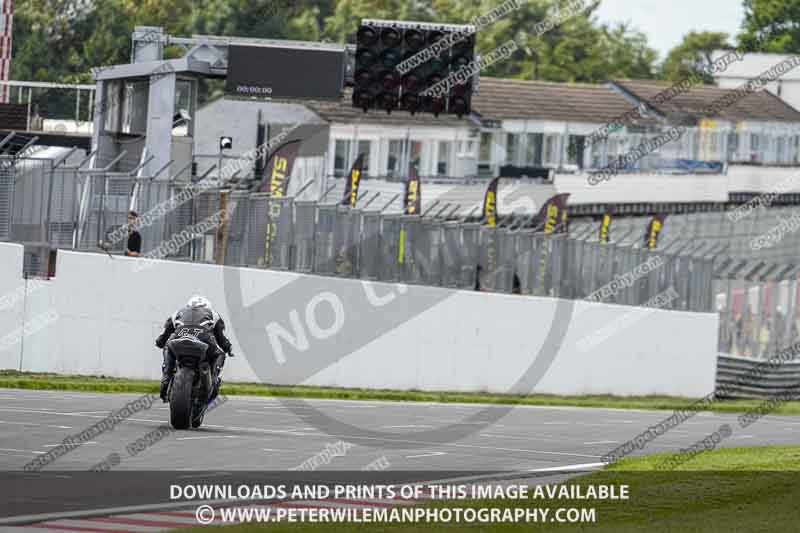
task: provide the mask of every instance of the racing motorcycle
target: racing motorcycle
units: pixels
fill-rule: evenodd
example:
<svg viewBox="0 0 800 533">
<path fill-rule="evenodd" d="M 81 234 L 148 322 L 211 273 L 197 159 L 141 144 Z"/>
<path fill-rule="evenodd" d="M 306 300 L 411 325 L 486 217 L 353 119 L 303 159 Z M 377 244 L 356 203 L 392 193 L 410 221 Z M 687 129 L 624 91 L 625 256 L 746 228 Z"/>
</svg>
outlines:
<svg viewBox="0 0 800 533">
<path fill-rule="evenodd" d="M 167 341 L 167 347 L 175 356 L 177 364 L 177 370 L 173 376 L 167 392 L 167 397 L 170 408 L 170 423 L 176 429 L 200 428 L 214 388 L 213 372 L 207 357 L 208 344 L 193 336 L 183 336 Z"/>
</svg>

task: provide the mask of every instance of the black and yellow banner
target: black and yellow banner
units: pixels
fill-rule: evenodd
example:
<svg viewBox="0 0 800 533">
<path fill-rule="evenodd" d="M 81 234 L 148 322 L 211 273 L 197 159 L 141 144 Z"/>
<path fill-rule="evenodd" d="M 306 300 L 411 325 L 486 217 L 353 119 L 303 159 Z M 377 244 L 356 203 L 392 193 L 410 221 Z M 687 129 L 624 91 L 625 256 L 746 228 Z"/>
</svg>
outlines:
<svg viewBox="0 0 800 533">
<path fill-rule="evenodd" d="M 645 247 L 651 250 L 656 249 L 659 235 L 662 230 L 667 214 L 659 214 L 654 216 L 648 225 L 645 237 Z"/>
<path fill-rule="evenodd" d="M 264 176 L 259 187 L 259 192 L 266 192 L 275 198 L 287 196 L 288 189 L 293 167 L 299 148 L 301 140 L 293 140 L 285 143 L 278 147 L 270 157 L 265 166 Z"/>
<path fill-rule="evenodd" d="M 610 243 L 610 227 L 612 220 L 612 213 L 609 209 L 602 217 L 600 226 L 599 231 L 599 242 L 605 244 Z"/>
<path fill-rule="evenodd" d="M 497 223 L 497 191 L 500 178 L 496 176 L 489 184 L 486 191 L 483 204 L 483 222 L 490 227 L 496 227 Z"/>
<path fill-rule="evenodd" d="M 404 213 L 407 215 L 413 215 L 420 214 L 421 208 L 421 198 L 420 179 L 417 171 L 415 167 L 411 167 L 405 186 L 404 207 Z"/>
<path fill-rule="evenodd" d="M 552 197 L 543 205 L 538 214 L 534 217 L 533 224 L 535 230 L 542 231 L 546 234 L 561 233 L 568 233 L 568 223 L 567 200 L 570 195 L 569 193 L 562 193 Z"/>
<path fill-rule="evenodd" d="M 351 169 L 345 188 L 345 190 L 341 204 L 352 208 L 355 207 L 358 197 L 358 191 L 362 174 L 363 165 L 365 154 L 363 153 L 358 156 Z"/>
</svg>

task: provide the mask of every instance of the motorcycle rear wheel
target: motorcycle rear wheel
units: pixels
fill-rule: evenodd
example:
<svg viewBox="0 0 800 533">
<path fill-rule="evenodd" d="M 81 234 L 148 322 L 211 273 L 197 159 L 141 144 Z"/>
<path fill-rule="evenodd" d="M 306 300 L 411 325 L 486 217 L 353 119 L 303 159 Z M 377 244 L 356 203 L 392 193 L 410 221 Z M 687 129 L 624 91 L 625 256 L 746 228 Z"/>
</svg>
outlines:
<svg viewBox="0 0 800 533">
<path fill-rule="evenodd" d="M 192 421 L 192 392 L 195 370 L 183 367 L 179 369 L 174 378 L 171 390 L 170 399 L 170 423 L 176 429 L 188 429 Z"/>
</svg>

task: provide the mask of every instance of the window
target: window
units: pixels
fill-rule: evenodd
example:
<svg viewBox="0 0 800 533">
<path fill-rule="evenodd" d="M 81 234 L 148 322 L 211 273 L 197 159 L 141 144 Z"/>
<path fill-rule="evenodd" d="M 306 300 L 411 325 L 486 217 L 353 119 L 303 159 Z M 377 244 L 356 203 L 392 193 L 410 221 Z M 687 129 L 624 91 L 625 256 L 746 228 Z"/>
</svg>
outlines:
<svg viewBox="0 0 800 533">
<path fill-rule="evenodd" d="M 338 177 L 344 176 L 349 170 L 349 164 L 350 141 L 342 139 L 336 139 L 335 144 L 334 171 L 334 175 Z"/>
<path fill-rule="evenodd" d="M 571 165 L 576 165 L 580 168 L 583 168 L 585 140 L 585 136 L 571 135 L 569 137 L 567 156 L 567 163 Z"/>
<path fill-rule="evenodd" d="M 735 132 L 728 132 L 728 158 L 733 161 L 740 160 L 739 153 L 739 134 Z"/>
<path fill-rule="evenodd" d="M 421 169 L 422 141 L 411 141 L 410 148 L 409 164 L 409 168 L 412 167 L 416 168 L 419 174 L 422 174 Z"/>
<path fill-rule="evenodd" d="M 459 140 L 457 145 L 458 147 L 458 157 L 474 157 L 475 155 L 474 150 L 475 152 L 476 141 L 471 139 L 465 140 Z"/>
<path fill-rule="evenodd" d="M 603 153 L 604 141 L 599 141 L 593 143 L 590 148 L 590 154 L 591 159 L 590 164 L 590 168 L 601 168 L 603 165 Z"/>
<path fill-rule="evenodd" d="M 395 177 L 400 176 L 403 172 L 402 164 L 404 156 L 405 146 L 405 140 L 390 140 L 389 143 L 387 169 L 387 173 L 389 177 Z"/>
<path fill-rule="evenodd" d="M 543 158 L 545 166 L 557 166 L 559 162 L 558 161 L 557 152 L 558 136 L 554 134 L 549 134 L 544 136 L 544 141 Z"/>
<path fill-rule="evenodd" d="M 369 176 L 369 165 L 370 159 L 371 141 L 358 141 L 358 151 L 354 154 L 350 152 L 354 141 L 347 139 L 336 139 L 335 144 L 334 169 L 334 176 L 339 177 L 345 176 L 349 173 L 352 166 L 359 154 L 364 153 L 365 155 L 364 163 L 362 172 L 364 176 Z"/>
<path fill-rule="evenodd" d="M 795 164 L 800 162 L 800 136 L 796 135 L 791 137 L 791 143 L 790 148 L 791 152 L 790 161 Z"/>
<path fill-rule="evenodd" d="M 491 156 L 492 140 L 493 136 L 492 132 L 481 132 L 480 141 L 480 146 L 479 161 L 483 163 L 489 163 L 491 160 Z"/>
<path fill-rule="evenodd" d="M 450 160 L 452 143 L 449 141 L 439 141 L 438 148 L 436 174 L 445 176 L 449 175 L 449 164 Z"/>
<path fill-rule="evenodd" d="M 508 165 L 518 165 L 518 154 L 519 152 L 518 147 L 520 136 L 516 134 L 508 133 L 506 137 L 506 154 L 505 163 Z"/>
<path fill-rule="evenodd" d="M 354 157 L 353 162 L 355 162 L 355 158 L 357 158 L 360 154 L 364 154 L 364 159 L 362 171 L 362 176 L 369 176 L 370 165 L 371 147 L 371 141 L 358 141 L 358 148 L 357 152 Z"/>
<path fill-rule="evenodd" d="M 541 166 L 542 160 L 542 152 L 543 134 L 539 133 L 527 133 L 527 140 L 525 162 L 526 166 L 534 166 L 536 167 Z"/>
</svg>

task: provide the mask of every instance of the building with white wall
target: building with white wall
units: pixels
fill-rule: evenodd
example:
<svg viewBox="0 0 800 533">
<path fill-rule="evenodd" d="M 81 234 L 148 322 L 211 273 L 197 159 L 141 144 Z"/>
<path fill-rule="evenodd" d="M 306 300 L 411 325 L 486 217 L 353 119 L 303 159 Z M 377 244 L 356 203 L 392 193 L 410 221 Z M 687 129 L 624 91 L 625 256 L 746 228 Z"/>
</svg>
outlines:
<svg viewBox="0 0 800 533">
<path fill-rule="evenodd" d="M 719 209 L 735 196 L 740 203 L 753 194 L 769 191 L 800 163 L 800 112 L 770 92 L 760 91 L 721 109 L 716 116 L 705 116 L 702 111 L 730 94 L 730 90 L 712 86 L 696 86 L 655 106 L 654 97 L 672 84 L 649 80 L 616 80 L 601 84 L 556 83 L 483 77 L 470 116 L 415 114 L 401 112 L 363 111 L 353 108 L 349 89 L 339 101 L 257 102 L 218 100 L 198 110 L 197 152 L 217 150 L 219 136 L 232 130 L 237 153 L 258 146 L 256 116 L 274 132 L 298 120 L 316 132 L 325 127 L 325 135 L 314 135 L 314 166 L 299 164 L 292 179 L 294 191 L 314 177 L 324 185 L 309 189 L 309 194 L 328 189 L 330 180 L 345 175 L 360 152 L 366 154 L 366 179 L 384 178 L 392 187 L 372 183 L 368 189 L 395 194 L 413 164 L 426 184 L 454 179 L 476 180 L 477 191 L 487 179 L 498 175 L 551 176 L 556 191 L 571 193 L 570 204 L 577 208 L 574 213 L 598 214 L 609 204 L 618 204 L 623 212 L 636 203 L 631 213 Z M 687 132 L 679 139 L 660 148 L 621 172 L 627 176 L 596 187 L 587 184 L 587 174 L 613 163 L 650 137 L 677 125 L 685 126 Z M 587 136 L 627 114 L 628 118 L 603 140 L 589 145 Z M 789 187 L 775 203 L 800 204 L 800 183 Z M 711 173 L 686 170 L 699 162 L 713 162 Z"/>
<path fill-rule="evenodd" d="M 793 57 L 789 54 L 749 53 L 744 56 L 742 60 L 732 63 L 724 71 L 714 74 L 715 81 L 721 89 L 734 89 L 754 78 L 778 64 Z M 775 80 L 766 85 L 766 90 L 780 98 L 789 105 L 796 109 L 800 109 L 800 69 L 795 68 L 786 72 Z M 726 53 L 726 51 L 716 51 L 713 55 L 714 59 Z"/>
</svg>

